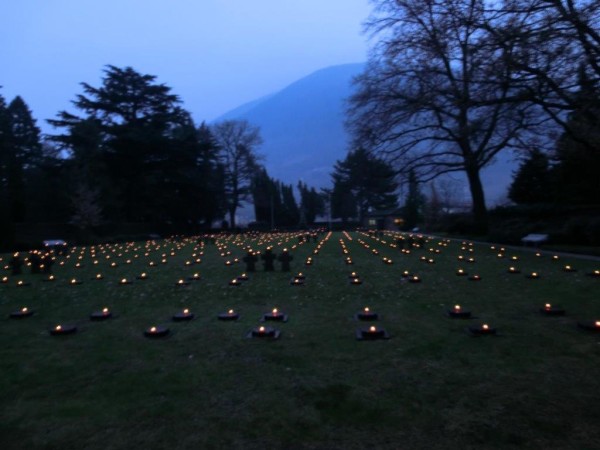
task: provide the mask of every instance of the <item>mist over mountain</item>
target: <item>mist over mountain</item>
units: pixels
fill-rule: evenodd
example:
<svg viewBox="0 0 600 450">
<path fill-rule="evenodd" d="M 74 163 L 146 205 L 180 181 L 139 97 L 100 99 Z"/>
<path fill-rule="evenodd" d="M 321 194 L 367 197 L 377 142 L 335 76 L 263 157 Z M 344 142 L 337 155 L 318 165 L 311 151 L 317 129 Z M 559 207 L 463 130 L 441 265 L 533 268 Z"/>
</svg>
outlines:
<svg viewBox="0 0 600 450">
<path fill-rule="evenodd" d="M 346 102 L 353 92 L 352 79 L 361 73 L 364 67 L 363 62 L 328 67 L 315 72 L 295 82 L 278 92 L 242 105 L 226 113 L 215 120 L 246 120 L 260 128 L 264 142 L 259 151 L 265 158 L 264 163 L 270 175 L 286 183 L 296 184 L 299 179 L 314 187 L 331 187 L 330 175 L 336 160 L 344 159 L 349 148 L 349 136 L 344 127 Z M 483 171 L 482 176 L 488 204 L 492 205 L 506 196 L 506 192 L 516 165 L 510 152 L 497 157 L 497 163 Z M 452 178 L 463 180 L 465 201 L 470 198 L 463 174 L 454 174 Z"/>
</svg>

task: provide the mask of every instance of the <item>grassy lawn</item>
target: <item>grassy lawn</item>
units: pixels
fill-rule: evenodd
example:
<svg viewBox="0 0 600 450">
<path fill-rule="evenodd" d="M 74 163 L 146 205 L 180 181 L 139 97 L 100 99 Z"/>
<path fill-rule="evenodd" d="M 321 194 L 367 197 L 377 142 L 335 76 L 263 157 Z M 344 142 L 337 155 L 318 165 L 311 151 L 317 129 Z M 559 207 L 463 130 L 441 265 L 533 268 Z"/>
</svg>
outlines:
<svg viewBox="0 0 600 450">
<path fill-rule="evenodd" d="M 219 240 L 223 250 L 209 243 L 201 250 L 194 241 L 143 243 L 96 248 L 96 266 L 88 249 L 78 249 L 53 267 L 57 282 L 42 282 L 44 275 L 11 276 L 0 288 L 0 449 L 94 449 L 149 448 L 306 449 L 591 448 L 600 448 L 600 334 L 579 329 L 576 321 L 600 319 L 600 281 L 584 274 L 600 267 L 600 263 L 587 260 L 553 260 L 550 253 L 506 252 L 502 259 L 488 246 L 463 246 L 459 240 L 446 243 L 435 239 L 407 254 L 392 246 L 393 235 L 378 240 L 356 232 L 331 234 L 315 256 L 316 243 L 311 241 L 293 248 L 292 273 L 256 271 L 241 287 L 228 287 L 228 281 L 245 271 L 243 262 L 226 266 L 224 261 L 245 256 L 244 244 L 259 250 L 274 244 L 275 252 L 298 243 L 294 235 Z M 355 329 L 366 326 L 352 316 L 366 305 L 382 315 L 378 323 L 392 335 L 390 340 L 368 342 L 355 340 Z M 250 329 L 259 325 L 261 315 L 275 307 L 289 315 L 289 322 L 276 325 L 283 333 L 278 341 L 245 338 Z M 498 336 L 472 337 L 464 329 L 482 321 L 498 328 Z M 172 334 L 164 339 L 147 339 L 142 331 L 155 324 L 168 325 Z M 447 318 L 444 312 L 458 302 L 478 319 L 459 320 Z M 53 338 L 47 331 L 58 323 L 78 325 L 78 334 Z M 562 305 L 568 313 L 563 317 L 545 317 L 538 312 L 543 303 Z M 116 316 L 105 322 L 90 322 L 89 313 L 107 306 Z M 197 316 L 192 322 L 174 323 L 170 316 L 187 306 Z M 219 322 L 215 316 L 232 307 L 242 315 L 237 322 Z M 36 311 L 31 318 L 16 320 L 7 316 L 24 305 Z M 176 280 L 199 272 L 203 279 L 186 287 L 175 287 Z M 145 271 L 150 279 L 122 287 L 117 283 L 122 277 L 132 278 Z M 305 286 L 290 286 L 290 276 L 300 270 L 307 275 Z M 478 283 L 454 274 L 459 267 L 483 277 Z M 400 274 L 406 269 L 424 280 L 419 284 L 406 283 Z M 356 270 L 364 281 L 359 287 L 348 283 L 348 272 Z M 72 287 L 67 281 L 74 275 L 85 283 Z M 521 275 L 507 274 L 510 265 L 521 268 Z M 533 281 L 524 276 L 535 270 L 542 278 Z M 458 255 L 476 258 L 474 263 L 457 261 Z M 203 262 L 188 267 L 194 252 Z M 32 283 L 27 287 L 15 287 L 18 278 Z M 578 272 L 564 273 L 563 265 L 571 264 Z M 310 255 L 315 263 L 308 268 L 303 263 Z M 345 265 L 344 257 L 351 256 L 354 266 Z M 90 281 L 100 271 L 104 281 Z M 432 265 L 421 260 L 422 256 L 436 260 Z M 383 256 L 393 259 L 391 266 L 382 262 Z M 341 238 L 349 254 L 342 254 Z"/>
</svg>

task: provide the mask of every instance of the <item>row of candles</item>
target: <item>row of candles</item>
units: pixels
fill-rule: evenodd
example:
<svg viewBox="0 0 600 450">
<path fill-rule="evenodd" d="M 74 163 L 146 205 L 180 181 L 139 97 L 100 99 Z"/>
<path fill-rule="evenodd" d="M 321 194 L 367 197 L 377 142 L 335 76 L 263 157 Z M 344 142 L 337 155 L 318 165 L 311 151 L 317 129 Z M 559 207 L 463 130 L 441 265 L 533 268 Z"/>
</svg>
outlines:
<svg viewBox="0 0 600 450">
<path fill-rule="evenodd" d="M 373 325 L 365 329 L 360 330 L 360 338 L 384 338 L 388 336 L 385 330 Z M 277 308 L 273 308 L 269 313 L 263 314 L 261 321 L 287 322 L 288 316 Z M 465 309 L 459 303 L 446 312 L 450 318 L 471 319 L 471 312 Z M 374 321 L 379 320 L 379 315 L 366 306 L 354 316 L 361 321 Z M 565 309 L 546 303 L 540 308 L 540 312 L 545 315 L 554 316 L 565 315 Z M 75 333 L 77 329 L 72 325 L 58 324 L 49 330 L 52 335 L 62 335 Z M 472 334 L 484 335 L 496 333 L 496 329 L 486 323 L 468 328 Z M 110 319 L 114 316 L 108 307 L 104 307 L 102 310 L 93 312 L 90 316 L 90 320 L 97 321 Z M 145 330 L 145 334 L 150 337 L 157 336 L 164 336 L 168 334 L 168 328 L 154 325 Z M 184 321 L 190 321 L 195 317 L 188 307 L 171 317 L 175 322 Z M 20 319 L 30 317 L 34 314 L 33 310 L 27 307 L 22 308 L 9 314 L 11 318 Z M 218 319 L 224 321 L 234 321 L 239 319 L 239 315 L 233 308 L 218 315 Z M 579 326 L 586 329 L 600 331 L 600 320 L 579 322 Z M 254 329 L 252 333 L 253 337 L 259 337 L 271 335 L 273 330 L 268 330 L 264 325 Z"/>
</svg>

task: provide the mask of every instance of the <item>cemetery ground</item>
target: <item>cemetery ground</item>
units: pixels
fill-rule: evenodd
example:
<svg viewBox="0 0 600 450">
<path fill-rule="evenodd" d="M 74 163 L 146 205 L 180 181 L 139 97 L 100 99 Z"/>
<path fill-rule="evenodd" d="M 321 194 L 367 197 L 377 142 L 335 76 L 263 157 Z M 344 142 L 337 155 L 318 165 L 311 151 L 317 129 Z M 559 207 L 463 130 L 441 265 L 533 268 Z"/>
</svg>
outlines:
<svg viewBox="0 0 600 450">
<path fill-rule="evenodd" d="M 495 248 L 433 238 L 408 253 L 390 245 L 398 235 L 387 234 L 378 239 L 358 232 L 321 234 L 321 246 L 312 241 L 299 245 L 296 234 L 226 239 L 200 247 L 195 240 L 143 242 L 106 246 L 73 250 L 69 258 L 59 256 L 53 268 L 55 282 L 43 282 L 47 275 L 31 275 L 27 266 L 19 277 L 3 271 L 9 280 L 0 286 L 0 448 L 5 449 L 229 448 L 413 449 L 484 448 L 598 448 L 600 444 L 600 333 L 578 328 L 578 320 L 600 320 L 600 279 L 586 274 L 600 268 L 600 261 L 553 258 L 552 254 Z M 227 284 L 243 272 L 246 244 L 259 251 L 272 244 L 276 254 L 289 247 L 294 258 L 291 273 L 262 272 L 262 262 L 239 287 Z M 273 307 L 290 316 L 287 323 L 273 323 L 281 332 L 280 340 L 248 339 L 247 335 Z M 390 340 L 357 341 L 356 330 L 374 324 L 387 330 Z M 473 337 L 466 328 L 484 322 L 497 329 L 497 335 Z M 166 325 L 172 332 L 164 339 L 146 338 L 143 331 L 154 325 Z M 452 319 L 445 313 L 457 304 L 472 312 L 472 320 Z M 49 330 L 59 324 L 77 325 L 77 334 L 51 337 Z M 355 314 L 366 306 L 380 315 L 378 322 L 357 322 Z M 89 321 L 90 313 L 108 307 L 115 315 L 107 321 Z M 565 308 L 565 316 L 545 316 L 539 311 L 547 303 Z M 172 322 L 172 316 L 186 307 L 195 315 L 194 321 Z M 217 315 L 232 308 L 241 315 L 238 321 L 218 321 Z M 35 313 L 28 318 L 10 319 L 9 314 L 26 306 Z M 290 285 L 290 278 L 300 272 L 306 275 L 304 286 Z M 180 287 L 176 282 L 198 273 L 202 279 Z M 480 282 L 456 274 L 458 268 L 481 277 Z M 419 275 L 422 283 L 410 283 L 403 272 Z M 354 270 L 363 284 L 351 285 L 348 276 Z M 78 286 L 68 283 L 74 277 L 84 282 Z M 31 285 L 17 288 L 17 280 L 23 280 Z M 147 280 L 135 279 L 144 271 L 149 275 Z M 541 275 L 536 279 L 527 278 L 533 271 Z M 134 283 L 120 286 L 123 277 Z M 522 273 L 509 274 L 511 265 Z M 11 256 L 2 254 L 4 266 Z M 104 280 L 92 280 L 100 272 Z M 577 271 L 564 271 L 567 264 Z"/>
</svg>

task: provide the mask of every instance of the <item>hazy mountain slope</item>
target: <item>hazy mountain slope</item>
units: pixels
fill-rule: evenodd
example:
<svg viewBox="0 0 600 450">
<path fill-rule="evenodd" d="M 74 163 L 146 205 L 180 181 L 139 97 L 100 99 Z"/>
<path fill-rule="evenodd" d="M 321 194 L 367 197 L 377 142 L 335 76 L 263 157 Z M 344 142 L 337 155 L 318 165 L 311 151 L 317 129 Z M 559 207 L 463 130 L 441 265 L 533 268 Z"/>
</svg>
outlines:
<svg viewBox="0 0 600 450">
<path fill-rule="evenodd" d="M 323 69 L 301 79 L 279 92 L 253 103 L 251 107 L 242 109 L 238 108 L 220 117 L 217 121 L 227 119 L 244 119 L 260 127 L 264 142 L 260 152 L 266 157 L 265 164 L 270 175 L 289 183 L 296 183 L 300 178 L 311 185 L 324 187 L 330 184 L 329 175 L 336 160 L 344 157 L 347 151 L 347 134 L 343 128 L 345 105 L 345 100 L 351 94 L 351 79 L 362 70 L 363 64 L 348 64 Z"/>
<path fill-rule="evenodd" d="M 260 151 L 265 157 L 265 164 L 270 175 L 287 183 L 295 184 L 301 179 L 311 185 L 319 187 L 330 187 L 330 174 L 336 161 L 344 158 L 348 150 L 348 135 L 344 128 L 346 100 L 352 93 L 352 79 L 362 71 L 364 64 L 347 64 L 325 68 L 313 73 L 295 82 L 279 92 L 245 104 L 219 117 L 216 121 L 228 119 L 244 119 L 260 127 L 264 143 Z M 499 156 L 498 163 L 483 171 L 484 187 L 488 203 L 492 204 L 505 195 L 512 176 L 511 172 L 516 166 L 509 153 Z M 468 199 L 468 191 L 465 183 L 465 192 Z"/>
</svg>

